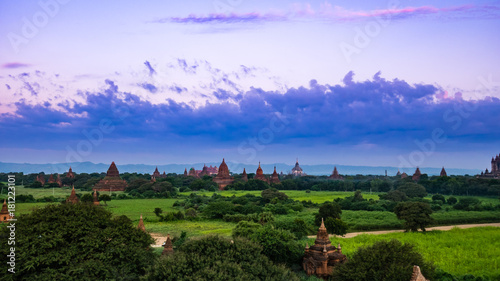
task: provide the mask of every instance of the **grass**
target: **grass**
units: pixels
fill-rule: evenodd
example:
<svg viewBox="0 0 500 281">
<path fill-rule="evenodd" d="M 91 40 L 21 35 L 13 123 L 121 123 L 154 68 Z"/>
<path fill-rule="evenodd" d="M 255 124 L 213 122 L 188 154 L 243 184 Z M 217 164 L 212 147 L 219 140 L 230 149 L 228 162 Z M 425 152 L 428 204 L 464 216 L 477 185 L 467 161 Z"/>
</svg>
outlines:
<svg viewBox="0 0 500 281">
<path fill-rule="evenodd" d="M 182 231 L 186 231 L 189 237 L 200 236 L 210 234 L 219 234 L 225 236 L 230 236 L 233 228 L 237 225 L 234 223 L 226 222 L 218 220 L 204 220 L 198 221 L 183 221 L 163 222 L 159 222 L 155 221 L 151 222 L 145 221 L 145 226 L 148 232 L 155 233 L 159 233 L 166 236 L 168 234 L 176 236 L 180 236 Z"/>
<path fill-rule="evenodd" d="M 336 198 L 343 198 L 354 195 L 354 192 L 323 191 L 311 191 L 310 193 L 306 193 L 306 191 L 290 190 L 282 190 L 290 199 L 302 201 L 303 200 L 309 201 L 310 200 L 314 203 L 321 203 L 334 200 Z M 260 196 L 262 191 L 246 191 L 242 190 L 238 191 L 231 190 L 227 191 L 216 191 L 218 192 L 202 191 L 203 192 L 197 191 L 193 193 L 196 193 L 198 195 L 203 195 L 210 196 L 215 193 L 228 197 L 235 196 L 242 196 L 246 194 L 250 194 Z M 363 197 L 366 199 L 372 199 L 377 200 L 379 199 L 378 194 L 383 194 L 374 192 L 371 194 L 367 193 L 363 193 Z M 181 192 L 180 195 L 187 196 L 191 194 L 192 192 Z"/>
<path fill-rule="evenodd" d="M 500 278 L 500 261 L 498 258 L 500 255 L 500 228 L 496 227 L 480 227 L 476 228 L 462 229 L 455 228 L 448 231 L 431 231 L 424 233 L 393 233 L 378 235 L 363 234 L 352 238 L 340 238 L 336 237 L 331 239 L 334 245 L 341 244 L 343 253 L 349 257 L 355 252 L 358 247 L 367 246 L 372 244 L 377 241 L 384 240 L 397 239 L 404 243 L 411 243 L 415 245 L 417 251 L 421 253 L 426 260 L 431 261 L 439 268 L 454 275 L 462 275 L 471 274 L 477 276 L 485 276 L 493 278 Z M 310 244 L 315 239 L 308 239 Z"/>
<path fill-rule="evenodd" d="M 40 198 L 53 196 L 57 198 L 67 198 L 71 193 L 72 187 L 50 188 L 27 188 L 23 186 L 15 186 L 16 195 L 26 195 L 31 194 L 36 199 Z M 91 191 L 82 191 L 79 189 L 75 189 L 76 193 L 84 194 L 87 193 L 91 193 Z M 0 195 L 0 197 L 6 197 L 6 189 L 4 189 L 3 194 Z M 118 195 L 124 193 L 123 191 L 112 192 Z M 107 191 L 106 194 L 110 194 Z"/>
</svg>

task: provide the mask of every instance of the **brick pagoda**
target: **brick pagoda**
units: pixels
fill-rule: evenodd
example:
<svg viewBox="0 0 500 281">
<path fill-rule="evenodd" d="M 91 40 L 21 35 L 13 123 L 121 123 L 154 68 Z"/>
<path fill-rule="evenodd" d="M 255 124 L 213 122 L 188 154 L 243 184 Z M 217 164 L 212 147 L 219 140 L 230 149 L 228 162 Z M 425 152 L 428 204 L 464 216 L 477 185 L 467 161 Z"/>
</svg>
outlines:
<svg viewBox="0 0 500 281">
<path fill-rule="evenodd" d="M 339 243 L 338 247 L 332 246 L 325 226 L 323 220 L 317 234 L 317 237 L 313 245 L 310 248 L 307 243 L 306 246 L 302 266 L 307 275 L 315 275 L 326 280 L 327 278 L 331 276 L 335 266 L 346 262 L 347 260 L 346 256 L 342 253 L 340 245 Z"/>
<path fill-rule="evenodd" d="M 213 181 L 218 184 L 219 188 L 219 190 L 223 190 L 226 186 L 233 183 L 234 182 L 234 178 L 230 176 L 228 167 L 226 163 L 224 158 L 223 160 L 219 167 L 217 175 L 213 178 Z"/>
<path fill-rule="evenodd" d="M 126 181 L 121 179 L 120 175 L 115 163 L 113 161 L 110 166 L 104 179 L 100 180 L 93 188 L 93 190 L 102 191 L 124 191 L 127 186 L 127 182 Z"/>
</svg>

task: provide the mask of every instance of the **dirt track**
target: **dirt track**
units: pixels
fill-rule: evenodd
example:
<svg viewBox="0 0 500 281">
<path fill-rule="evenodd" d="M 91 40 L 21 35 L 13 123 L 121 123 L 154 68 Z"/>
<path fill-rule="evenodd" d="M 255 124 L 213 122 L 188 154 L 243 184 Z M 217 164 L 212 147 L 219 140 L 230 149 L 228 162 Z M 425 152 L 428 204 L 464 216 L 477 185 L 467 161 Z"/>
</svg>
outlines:
<svg viewBox="0 0 500 281">
<path fill-rule="evenodd" d="M 463 229 L 477 227 L 487 226 L 500 227 L 500 223 L 487 223 L 483 224 L 472 224 L 460 225 L 442 226 L 432 227 L 426 228 L 427 231 L 436 230 L 444 230 L 442 231 L 450 230 L 455 227 L 457 227 Z M 374 235 L 390 233 L 395 232 L 404 232 L 404 230 L 386 230 L 382 231 L 360 232 L 347 233 L 343 238 L 350 238 L 363 234 L 372 234 Z M 314 238 L 317 236 L 308 236 L 308 238 Z"/>
<path fill-rule="evenodd" d="M 459 225 L 443 226 L 431 227 L 426 229 L 427 231 L 436 230 L 441 230 L 445 231 L 457 227 L 463 229 L 477 227 L 487 226 L 500 227 L 500 223 L 488 223 L 484 224 L 473 224 Z M 351 238 L 363 234 L 371 234 L 375 235 L 396 232 L 402 232 L 405 230 L 386 230 L 382 231 L 360 232 L 355 232 L 346 234 L 343 238 Z M 155 240 L 155 244 L 151 247 L 162 247 L 162 244 L 166 241 L 166 236 L 158 233 L 150 233 Z M 317 236 L 308 236 L 308 238 L 314 238 Z"/>
</svg>

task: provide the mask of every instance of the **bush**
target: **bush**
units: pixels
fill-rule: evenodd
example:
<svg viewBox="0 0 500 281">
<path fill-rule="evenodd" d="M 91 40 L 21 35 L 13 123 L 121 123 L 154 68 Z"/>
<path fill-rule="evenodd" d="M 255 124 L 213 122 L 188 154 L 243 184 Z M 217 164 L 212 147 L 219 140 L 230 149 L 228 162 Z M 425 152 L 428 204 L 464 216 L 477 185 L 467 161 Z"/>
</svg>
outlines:
<svg viewBox="0 0 500 281">
<path fill-rule="evenodd" d="M 299 281 L 298 277 L 288 269 L 283 266 L 273 264 L 266 256 L 262 254 L 262 247 L 255 243 L 242 238 L 234 238 L 234 241 L 217 236 L 209 236 L 199 239 L 185 242 L 179 249 L 171 255 L 159 259 L 150 270 L 145 280 L 170 280 L 174 281 L 207 280 L 282 280 Z"/>
<path fill-rule="evenodd" d="M 434 195 L 432 196 L 432 200 L 435 201 L 439 200 L 443 202 L 446 202 L 446 200 L 444 196 L 439 194 Z"/>
<path fill-rule="evenodd" d="M 481 201 L 479 199 L 471 197 L 463 197 L 465 198 L 461 198 L 458 203 L 453 206 L 454 209 L 461 210 L 471 210 L 474 208 L 478 208 L 481 203 Z"/>
<path fill-rule="evenodd" d="M 347 263 L 339 265 L 333 272 L 333 279 L 337 281 L 407 281 L 411 279 L 414 264 L 420 266 L 423 275 L 428 279 L 433 280 L 434 274 L 434 267 L 432 264 L 425 262 L 421 254 L 415 250 L 413 246 L 409 244 L 404 244 L 394 239 L 390 241 L 380 241 L 373 244 L 372 246 L 359 248 L 352 256 Z"/>
<path fill-rule="evenodd" d="M 451 196 L 450 196 L 447 201 L 447 204 L 452 205 L 456 204 L 458 201 L 455 197 Z"/>
</svg>

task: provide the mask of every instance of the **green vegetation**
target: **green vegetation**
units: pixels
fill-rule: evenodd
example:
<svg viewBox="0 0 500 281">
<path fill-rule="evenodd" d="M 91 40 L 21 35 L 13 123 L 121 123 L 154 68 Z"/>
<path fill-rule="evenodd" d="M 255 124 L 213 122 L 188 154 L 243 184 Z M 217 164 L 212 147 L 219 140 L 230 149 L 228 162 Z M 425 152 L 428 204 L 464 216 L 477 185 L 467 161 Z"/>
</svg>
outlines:
<svg viewBox="0 0 500 281">
<path fill-rule="evenodd" d="M 15 248 L 16 270 L 15 274 L 6 273 L 8 265 L 4 258 L 13 251 L 7 243 L 0 243 L 0 251 L 3 261 L 0 266 L 3 273 L 4 280 L 58 280 L 92 280 L 103 279 L 126 280 L 136 279 L 145 274 L 146 267 L 156 258 L 148 246 L 154 241 L 149 235 L 137 229 L 127 217 L 121 216 L 112 218 L 112 214 L 102 208 L 95 207 L 91 204 L 52 204 L 40 209 L 34 210 L 31 214 L 20 216 L 15 224 Z M 6 227 L 0 227 L 0 239 L 7 242 L 11 231 Z"/>
<path fill-rule="evenodd" d="M 246 239 L 236 238 L 231 241 L 228 239 L 216 236 L 208 236 L 201 239 L 188 241 L 184 244 L 173 254 L 160 259 L 152 268 L 146 277 L 146 280 L 170 280 L 174 281 L 191 280 L 271 280 L 296 281 L 300 280 L 297 276 L 283 265 L 277 265 L 270 261 L 262 252 L 262 248 L 257 244 Z"/>
<path fill-rule="evenodd" d="M 462 229 L 455 228 L 449 231 L 428 231 L 425 233 L 393 233 L 378 235 L 371 235 L 365 234 L 357 236 L 353 238 L 342 238 L 336 237 L 331 239 L 334 244 L 340 243 L 344 254 L 351 258 L 358 247 L 365 247 L 373 244 L 378 241 L 385 240 L 396 239 L 404 243 L 411 243 L 415 245 L 415 250 L 422 254 L 424 259 L 433 263 L 439 269 L 454 275 L 459 276 L 470 274 L 476 276 L 485 276 L 497 281 L 500 277 L 500 262 L 497 260 L 500 255 L 500 230 L 496 227 L 482 227 L 478 228 Z M 309 239 L 310 244 L 314 239 Z"/>
<path fill-rule="evenodd" d="M 334 280 L 339 281 L 407 281 L 411 279 L 414 264 L 420 266 L 422 273 L 427 278 L 433 280 L 434 272 L 433 266 L 424 260 L 421 254 L 410 244 L 403 244 L 396 239 L 388 241 L 381 240 L 376 242 L 372 245 L 358 248 L 351 256 L 348 262 L 341 265 L 334 270 Z"/>
</svg>

